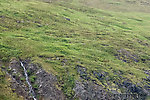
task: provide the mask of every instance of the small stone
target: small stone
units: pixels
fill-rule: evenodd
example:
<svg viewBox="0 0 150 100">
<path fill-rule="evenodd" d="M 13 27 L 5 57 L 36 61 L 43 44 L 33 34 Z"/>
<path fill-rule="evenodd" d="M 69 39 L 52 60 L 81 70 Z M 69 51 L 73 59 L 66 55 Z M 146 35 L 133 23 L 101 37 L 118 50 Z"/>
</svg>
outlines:
<svg viewBox="0 0 150 100">
<path fill-rule="evenodd" d="M 146 77 L 149 82 L 150 80 L 150 75 Z"/>
<path fill-rule="evenodd" d="M 68 18 L 64 18 L 69 21 L 71 20 Z"/>
</svg>

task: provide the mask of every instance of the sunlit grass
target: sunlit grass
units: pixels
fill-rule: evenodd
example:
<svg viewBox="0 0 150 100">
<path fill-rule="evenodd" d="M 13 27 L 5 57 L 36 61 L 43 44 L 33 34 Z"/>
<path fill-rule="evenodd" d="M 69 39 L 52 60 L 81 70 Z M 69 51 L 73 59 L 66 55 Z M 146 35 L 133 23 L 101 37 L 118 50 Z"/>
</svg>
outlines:
<svg viewBox="0 0 150 100">
<path fill-rule="evenodd" d="M 150 57 L 150 39 L 149 30 L 150 22 L 149 24 L 150 14 L 146 13 L 136 12 L 134 14 L 130 12 L 123 13 L 119 12 L 107 11 L 94 8 L 90 8 L 85 6 L 81 6 L 82 4 L 77 5 L 77 1 L 69 3 L 65 2 L 46 3 L 37 1 L 15 1 L 17 0 L 9 1 L 1 0 L 0 5 L 2 5 L 0 8 L 0 57 L 3 62 L 8 62 L 13 57 L 19 57 L 23 58 L 30 57 L 36 62 L 40 63 L 46 71 L 51 72 L 59 76 L 63 76 L 64 74 L 75 75 L 76 79 L 79 79 L 75 67 L 77 65 L 81 65 L 87 68 L 89 75 L 92 70 L 102 70 L 109 73 L 109 77 L 116 77 L 112 71 L 123 71 L 123 77 L 127 78 L 131 80 L 135 83 L 137 83 L 147 76 L 146 75 L 143 70 L 148 70 L 150 66 L 150 61 L 142 62 L 140 58 L 147 59 Z M 120 60 L 115 56 L 120 49 L 124 49 L 131 53 L 129 55 L 137 55 L 139 58 L 139 62 L 136 62 L 131 59 L 127 59 L 129 63 L 124 62 Z M 129 74 L 132 72 L 132 75 Z M 66 19 L 70 19 L 70 21 Z"/>
</svg>

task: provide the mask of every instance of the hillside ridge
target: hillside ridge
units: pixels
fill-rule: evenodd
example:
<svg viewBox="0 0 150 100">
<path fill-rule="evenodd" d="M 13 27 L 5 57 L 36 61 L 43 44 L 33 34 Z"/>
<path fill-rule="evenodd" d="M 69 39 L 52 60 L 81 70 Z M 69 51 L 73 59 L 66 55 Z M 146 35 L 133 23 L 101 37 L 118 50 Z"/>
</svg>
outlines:
<svg viewBox="0 0 150 100">
<path fill-rule="evenodd" d="M 27 65 L 26 68 L 29 75 L 29 80 L 34 88 L 37 99 L 43 98 L 66 99 L 79 99 L 84 100 L 100 99 L 104 94 L 105 100 L 110 99 L 111 100 L 116 97 L 113 95 L 123 95 L 122 97 L 116 96 L 117 100 L 124 98 L 124 94 L 132 94 L 131 98 L 136 100 L 138 95 L 139 100 L 146 99 L 150 94 L 150 33 L 150 14 L 148 13 L 149 5 L 145 5 L 143 9 L 139 11 L 136 7 L 141 7 L 141 0 L 136 1 L 134 0 L 94 0 L 93 2 L 88 0 L 65 0 L 61 1 L 41 0 L 0 0 L 0 74 L 0 90 L 5 91 L 0 94 L 0 99 L 5 100 L 12 98 L 12 100 L 27 98 L 27 99 L 31 99 L 30 94 L 28 92 L 21 96 L 20 93 L 23 92 L 20 88 L 18 92 L 16 87 L 20 87 L 28 90 L 23 71 L 20 67 L 11 67 L 13 60 L 16 66 L 21 66 L 18 63 L 20 57 Z M 50 75 L 51 79 L 44 80 L 42 74 L 36 74 L 37 70 L 42 70 L 42 73 L 45 73 L 46 77 Z M 19 83 L 19 85 L 12 81 L 11 77 L 14 77 Z M 51 89 L 46 87 L 46 83 L 50 85 Z M 56 98 L 57 92 L 62 96 Z M 53 91 L 53 95 L 49 95 L 49 91 Z M 99 5 L 99 3 L 103 4 L 102 9 Z M 52 80 L 55 84 L 49 84 Z M 143 0 L 143 2 L 150 2 L 146 0 Z M 26 62 L 29 58 L 31 62 Z M 127 3 L 126 10 L 124 7 Z M 39 80 L 45 84 L 40 83 Z M 111 6 L 107 9 L 110 4 Z"/>
</svg>

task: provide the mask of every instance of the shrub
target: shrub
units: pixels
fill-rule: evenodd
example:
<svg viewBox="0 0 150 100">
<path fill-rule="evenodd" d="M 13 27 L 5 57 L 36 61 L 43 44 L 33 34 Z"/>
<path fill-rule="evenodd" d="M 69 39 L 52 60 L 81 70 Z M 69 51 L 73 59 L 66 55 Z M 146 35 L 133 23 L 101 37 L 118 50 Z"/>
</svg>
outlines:
<svg viewBox="0 0 150 100">
<path fill-rule="evenodd" d="M 37 76 L 34 75 L 30 76 L 30 79 L 31 83 L 34 83 L 36 78 L 36 77 Z"/>
</svg>

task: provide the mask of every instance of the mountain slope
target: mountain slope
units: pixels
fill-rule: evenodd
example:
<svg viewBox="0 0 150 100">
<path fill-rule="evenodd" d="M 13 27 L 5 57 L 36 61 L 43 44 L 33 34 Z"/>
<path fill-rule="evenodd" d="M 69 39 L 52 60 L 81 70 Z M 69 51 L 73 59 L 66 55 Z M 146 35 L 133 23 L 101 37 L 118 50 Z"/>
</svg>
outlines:
<svg viewBox="0 0 150 100">
<path fill-rule="evenodd" d="M 58 88 L 59 88 L 63 91 L 67 98 L 73 98 L 75 94 L 73 89 L 75 85 L 75 80 L 79 80 L 92 81 L 97 84 L 102 86 L 108 91 L 115 91 L 119 93 L 124 93 L 128 87 L 124 89 L 117 84 L 123 85 L 127 82 L 143 88 L 146 93 L 149 93 L 150 75 L 150 50 L 149 52 L 150 46 L 150 14 L 136 11 L 132 12 L 117 12 L 105 10 L 101 10 L 96 8 L 91 8 L 87 6 L 83 6 L 84 3 L 82 1 L 81 3 L 76 0 L 72 1 L 58 1 L 50 3 L 40 1 L 30 0 L 0 0 L 0 53 L 1 65 L 6 66 L 6 70 L 11 59 L 15 59 L 19 57 L 23 59 L 30 58 L 36 63 L 40 63 L 47 72 L 52 73 L 57 76 L 59 84 Z M 134 90 L 130 92 L 137 93 Z M 70 79 L 73 81 L 68 81 Z"/>
<path fill-rule="evenodd" d="M 81 3 L 88 6 L 93 7 L 99 8 L 101 9 L 114 11 L 123 12 L 140 12 L 149 13 L 150 9 L 150 1 L 148 0 L 92 0 L 94 1 L 88 0 L 80 0 L 80 4 Z"/>
</svg>

